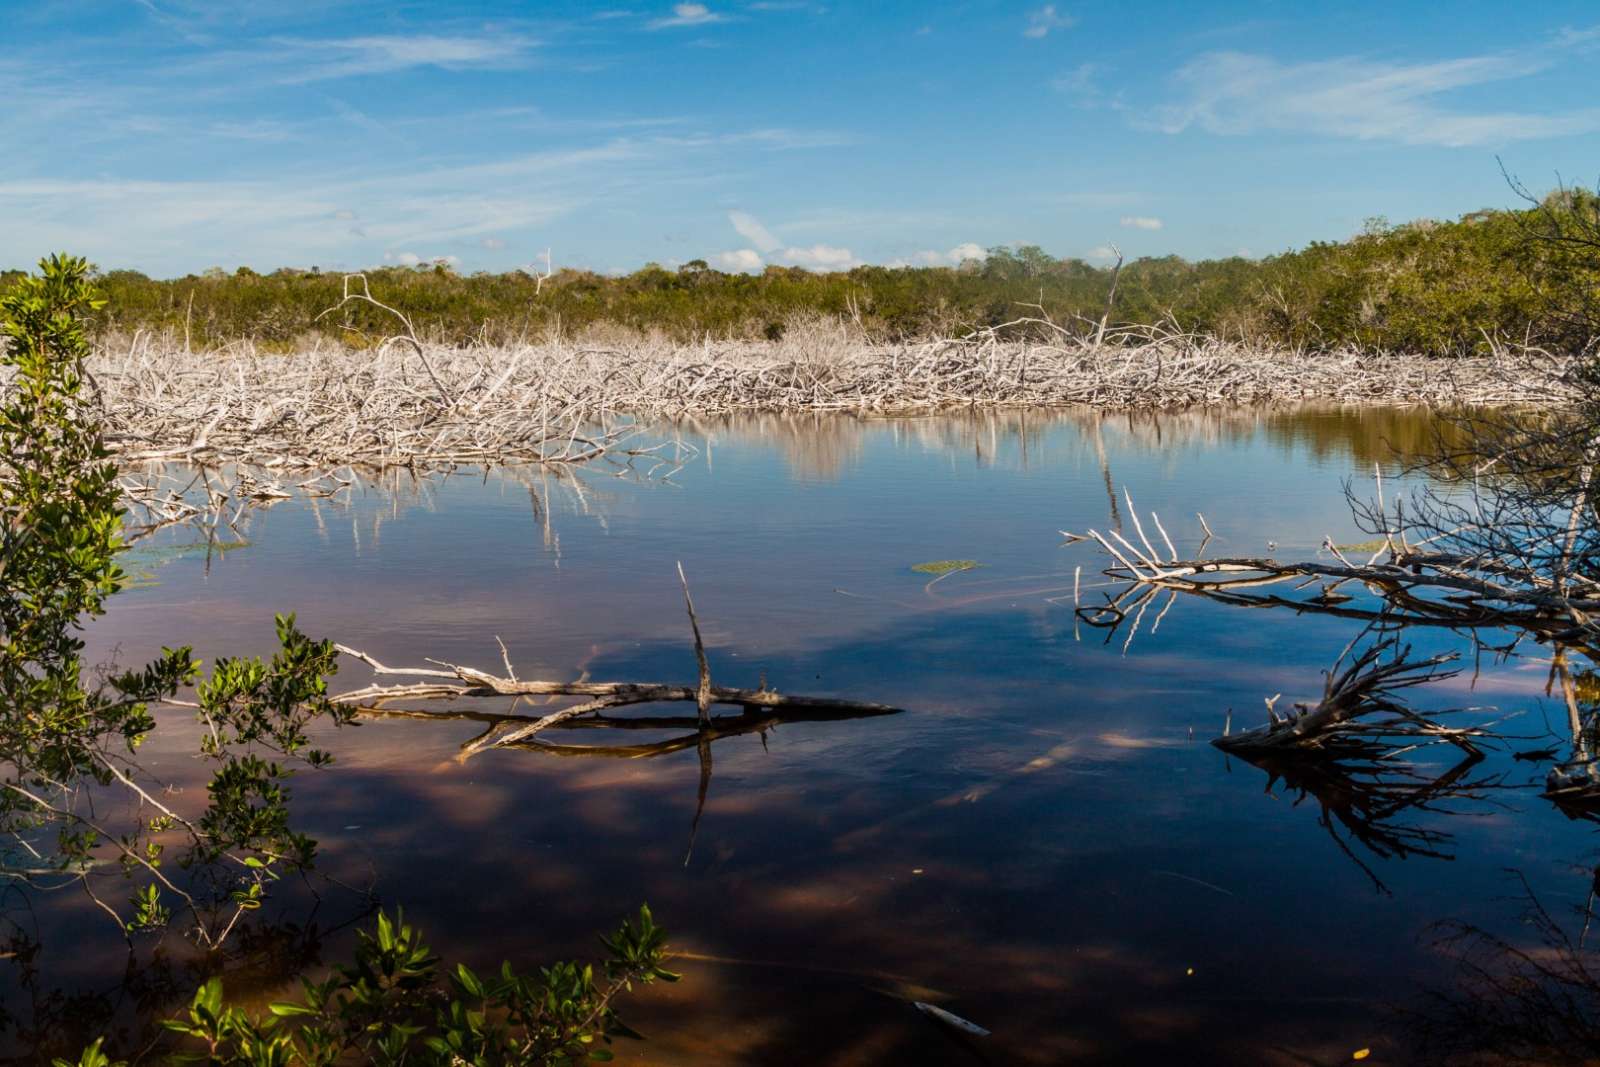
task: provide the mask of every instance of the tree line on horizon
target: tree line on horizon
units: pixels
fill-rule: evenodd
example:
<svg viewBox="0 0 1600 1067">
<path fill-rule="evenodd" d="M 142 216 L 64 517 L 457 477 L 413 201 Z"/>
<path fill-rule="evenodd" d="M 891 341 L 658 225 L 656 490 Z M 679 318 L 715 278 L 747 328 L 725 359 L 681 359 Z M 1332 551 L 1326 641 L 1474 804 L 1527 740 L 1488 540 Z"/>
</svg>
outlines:
<svg viewBox="0 0 1600 1067">
<path fill-rule="evenodd" d="M 1443 356 L 1479 353 L 1500 339 L 1574 351 L 1590 344 L 1600 298 L 1600 267 L 1548 237 L 1596 225 L 1600 201 L 1592 191 L 1560 189 L 1519 209 L 1481 210 L 1452 221 L 1420 220 L 1397 225 L 1373 218 L 1354 236 L 1255 260 L 1239 257 L 1190 261 L 1174 255 L 1131 260 L 1117 278 L 1112 323 L 1174 326 L 1183 330 L 1310 350 L 1344 347 Z M 624 276 L 562 268 L 543 280 L 524 272 L 460 274 L 444 263 L 367 270 L 373 295 L 409 314 L 421 334 L 445 343 L 505 343 L 560 334 L 577 338 L 600 330 L 663 334 L 675 340 L 779 338 L 794 320 L 816 315 L 845 317 L 874 340 L 898 341 L 950 336 L 1042 315 L 1064 325 L 1097 323 L 1106 310 L 1115 268 L 1051 255 L 1037 246 L 999 246 L 954 268 L 862 266 L 830 274 L 774 265 L 757 274 L 719 272 L 698 259 L 671 270 L 653 263 Z M 342 297 L 342 273 L 286 268 L 265 275 L 243 267 L 159 281 L 133 270 L 108 270 L 96 279 L 108 300 L 91 325 L 102 340 L 140 330 L 167 331 L 197 349 L 245 340 L 287 352 L 319 336 L 358 346 L 384 336 L 383 312 L 355 305 L 324 316 Z M 21 273 L 0 274 L 0 289 Z"/>
</svg>

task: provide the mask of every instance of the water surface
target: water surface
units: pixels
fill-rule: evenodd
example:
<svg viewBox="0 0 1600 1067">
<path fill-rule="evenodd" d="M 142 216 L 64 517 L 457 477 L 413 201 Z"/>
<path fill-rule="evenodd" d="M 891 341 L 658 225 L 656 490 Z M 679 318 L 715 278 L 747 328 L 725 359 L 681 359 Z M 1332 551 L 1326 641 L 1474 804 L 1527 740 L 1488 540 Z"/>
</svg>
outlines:
<svg viewBox="0 0 1600 1067">
<path fill-rule="evenodd" d="M 715 740 L 708 792 L 697 820 L 703 765 L 690 729 L 552 731 L 540 747 L 452 759 L 479 723 L 373 720 L 325 739 L 337 766 L 295 779 L 297 809 L 337 884 L 285 891 L 265 944 L 228 988 L 269 999 L 288 968 L 341 958 L 363 913 L 355 886 L 403 908 L 446 956 L 484 965 L 589 952 L 594 936 L 647 899 L 681 951 L 682 983 L 640 994 L 623 1014 L 651 1040 L 618 1048 L 622 1061 L 656 1064 L 1018 1062 L 1340 1063 L 1367 1047 L 1374 1063 L 1431 1062 L 1426 1022 L 1443 997 L 1465 997 L 1458 966 L 1432 944 L 1445 919 L 1522 937 L 1523 882 L 1561 919 L 1587 896 L 1596 859 L 1592 831 L 1538 798 L 1539 767 L 1494 755 L 1469 776 L 1493 786 L 1379 813 L 1366 841 L 1347 789 L 1307 795 L 1209 746 L 1228 712 L 1253 725 L 1267 696 L 1309 699 L 1359 623 L 1184 600 L 1151 610 L 1133 641 L 1075 623 L 1074 571 L 1085 602 L 1104 594 L 1103 559 L 1058 532 L 1114 527 L 1131 537 L 1126 488 L 1154 538 L 1151 511 L 1185 552 L 1200 540 L 1199 511 L 1216 533 L 1211 554 L 1314 555 L 1323 537 L 1356 542 L 1341 486 L 1425 440 L 1429 417 L 1416 412 L 1322 410 L 1138 416 L 1009 414 L 905 420 L 754 419 L 663 428 L 701 451 L 668 481 L 516 471 L 364 486 L 341 501 L 291 500 L 255 517 L 247 545 L 221 553 L 152 551 L 135 561 L 151 581 L 120 596 L 91 634 L 93 655 L 134 662 L 188 640 L 202 657 L 271 650 L 273 611 L 295 610 L 302 628 L 399 664 L 438 659 L 498 669 L 502 639 L 520 676 L 691 682 L 696 669 L 675 564 L 689 575 L 717 682 L 882 702 L 906 712 L 852 721 L 793 722 Z M 154 979 L 130 993 L 86 910 L 38 908 L 38 934 L 66 990 L 111 995 L 118 1020 L 159 1008 L 173 991 Z M 1496 705 L 1531 736 L 1560 720 L 1535 657 L 1420 692 L 1419 706 Z M 204 788 L 181 709 L 148 759 L 185 788 Z M 72 1013 L 12 979 L 6 1001 L 23 1026 Z M 992 1031 L 985 1040 L 959 1041 L 910 1005 L 933 1002 Z M 1415 772 L 1436 779 L 1456 761 L 1450 749 L 1418 753 Z M 912 565 L 949 558 L 982 564 L 934 582 Z M 1451 634 L 1418 634 L 1419 653 L 1467 646 Z M 350 662 L 335 688 L 366 684 L 371 672 Z"/>
</svg>

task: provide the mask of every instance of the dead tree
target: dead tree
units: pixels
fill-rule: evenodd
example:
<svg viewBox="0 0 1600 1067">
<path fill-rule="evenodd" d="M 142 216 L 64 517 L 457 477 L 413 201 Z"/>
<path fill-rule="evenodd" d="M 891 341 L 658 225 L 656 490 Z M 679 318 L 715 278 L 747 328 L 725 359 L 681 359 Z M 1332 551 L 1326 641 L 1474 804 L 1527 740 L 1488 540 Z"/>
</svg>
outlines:
<svg viewBox="0 0 1600 1067">
<path fill-rule="evenodd" d="M 1238 733 L 1227 731 L 1212 744 L 1232 754 L 1285 752 L 1346 748 L 1352 743 L 1443 741 L 1458 747 L 1471 761 L 1483 757 L 1475 739 L 1481 740 L 1488 733 L 1481 727 L 1449 728 L 1408 708 L 1398 695 L 1403 690 L 1453 676 L 1459 671 L 1439 669 L 1458 658 L 1454 653 L 1412 660 L 1409 647 L 1400 647 L 1397 638 L 1389 638 L 1369 645 L 1341 669 L 1344 656 L 1325 675 L 1323 696 L 1315 704 L 1299 702 L 1285 715 L 1276 710 L 1277 697 L 1267 700 L 1268 724 Z"/>
</svg>

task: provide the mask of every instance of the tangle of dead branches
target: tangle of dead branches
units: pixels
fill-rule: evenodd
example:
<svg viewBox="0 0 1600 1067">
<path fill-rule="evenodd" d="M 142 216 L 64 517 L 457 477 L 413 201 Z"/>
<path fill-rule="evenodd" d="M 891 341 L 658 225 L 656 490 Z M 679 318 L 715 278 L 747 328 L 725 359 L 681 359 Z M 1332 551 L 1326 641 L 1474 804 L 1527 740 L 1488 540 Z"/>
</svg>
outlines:
<svg viewBox="0 0 1600 1067">
<path fill-rule="evenodd" d="M 588 345 L 558 341 L 510 347 L 449 347 L 422 342 L 409 327 L 365 349 L 320 347 L 291 354 L 268 354 L 241 345 L 222 352 L 186 353 L 180 344 L 159 347 L 145 335 L 125 348 L 100 350 L 91 363 L 105 410 L 106 440 L 123 461 L 241 462 L 312 471 L 350 463 L 384 466 L 424 463 L 583 462 L 628 447 L 641 419 L 748 411 L 906 413 L 977 407 L 1089 405 L 1146 409 L 1331 400 L 1352 403 L 1458 405 L 1548 402 L 1548 365 L 1555 357 L 1501 345 L 1491 357 L 1445 360 L 1355 352 L 1309 353 L 1275 350 L 1168 329 L 1119 329 L 1098 346 L 1044 320 L 1022 320 L 961 338 L 914 345 L 870 345 L 840 329 L 795 330 L 773 343 L 724 342 L 685 346 L 643 339 L 629 344 Z"/>
<path fill-rule="evenodd" d="M 1453 676 L 1459 672 L 1440 668 L 1458 658 L 1454 653 L 1412 660 L 1409 647 L 1400 647 L 1397 638 L 1388 638 L 1369 645 L 1345 663 L 1349 650 L 1325 673 L 1324 692 L 1316 703 L 1297 702 L 1287 715 L 1276 711 L 1277 697 L 1267 701 L 1268 724 L 1238 733 L 1226 732 L 1212 743 L 1229 753 L 1260 753 L 1347 747 L 1352 743 L 1372 743 L 1402 739 L 1440 740 L 1454 745 L 1474 760 L 1482 755 L 1475 741 L 1488 735 L 1482 727 L 1448 728 L 1410 709 L 1397 695 L 1403 690 Z"/>
</svg>

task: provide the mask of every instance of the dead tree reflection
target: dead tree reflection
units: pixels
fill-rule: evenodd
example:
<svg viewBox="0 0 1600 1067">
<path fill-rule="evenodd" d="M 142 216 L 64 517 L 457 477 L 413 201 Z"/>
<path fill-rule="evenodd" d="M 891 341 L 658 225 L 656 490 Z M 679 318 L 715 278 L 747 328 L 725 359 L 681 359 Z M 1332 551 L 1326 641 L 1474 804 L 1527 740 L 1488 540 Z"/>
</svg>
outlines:
<svg viewBox="0 0 1600 1067">
<path fill-rule="evenodd" d="M 1345 742 L 1332 750 L 1313 755 L 1284 751 L 1237 754 L 1237 758 L 1267 773 L 1266 794 L 1277 795 L 1278 786 L 1293 796 L 1294 807 L 1312 798 L 1319 807 L 1319 823 L 1345 856 L 1364 872 L 1378 892 L 1391 892 L 1372 866 L 1362 856 L 1363 851 L 1383 861 L 1418 856 L 1443 860 L 1454 860 L 1453 833 L 1427 824 L 1442 817 L 1464 815 L 1498 803 L 1497 794 L 1508 787 L 1503 773 L 1472 775 L 1481 758 L 1468 755 L 1441 772 L 1399 758 L 1379 745 L 1363 742 Z"/>
<path fill-rule="evenodd" d="M 348 508 L 364 497 L 375 495 L 393 504 L 393 518 L 404 508 L 433 508 L 432 490 L 451 478 L 501 478 L 526 488 L 547 547 L 551 547 L 553 503 L 573 513 L 591 514 L 589 484 L 614 479 L 644 484 L 664 485 L 700 455 L 699 447 L 679 437 L 644 448 L 600 452 L 581 463 L 432 462 L 408 464 L 346 464 L 308 472 L 241 462 L 222 464 L 152 461 L 124 464 L 118 480 L 126 513 L 124 543 L 136 544 L 162 531 L 186 530 L 208 543 L 246 537 L 253 518 L 288 500 L 300 500 L 317 510 L 325 506 Z"/>
<path fill-rule="evenodd" d="M 1590 886 L 1584 904 L 1573 906 L 1570 920 L 1559 919 L 1540 902 L 1520 872 L 1515 872 L 1524 904 L 1519 937 L 1512 939 L 1463 921 L 1445 921 L 1435 926 L 1432 946 L 1455 963 L 1454 986 L 1430 991 L 1421 1008 L 1401 1013 L 1426 1062 L 1461 1064 L 1592 1064 L 1600 1060 L 1600 957 L 1589 938 L 1595 918 L 1596 884 Z M 1592 883 L 1600 883 L 1599 870 L 1588 876 Z"/>
<path fill-rule="evenodd" d="M 672 732 L 674 736 L 642 743 L 579 743 L 551 740 L 548 734 L 528 737 L 494 747 L 560 758 L 595 759 L 655 759 L 694 748 L 699 764 L 697 799 L 684 864 L 690 861 L 712 780 L 714 742 L 755 734 L 766 749 L 769 734 L 788 724 L 836 723 L 899 714 L 901 709 L 866 704 L 855 708 L 793 704 L 778 708 L 745 706 L 737 715 L 712 715 L 704 723 L 696 716 L 652 715 L 621 717 L 600 714 L 555 722 L 547 730 L 574 733 L 599 731 L 640 732 Z M 527 716 L 447 709 L 423 710 L 361 705 L 357 715 L 366 718 L 398 718 L 471 721 L 484 724 L 484 730 L 462 744 L 459 758 L 466 759 L 483 750 L 485 741 L 530 722 Z"/>
</svg>

